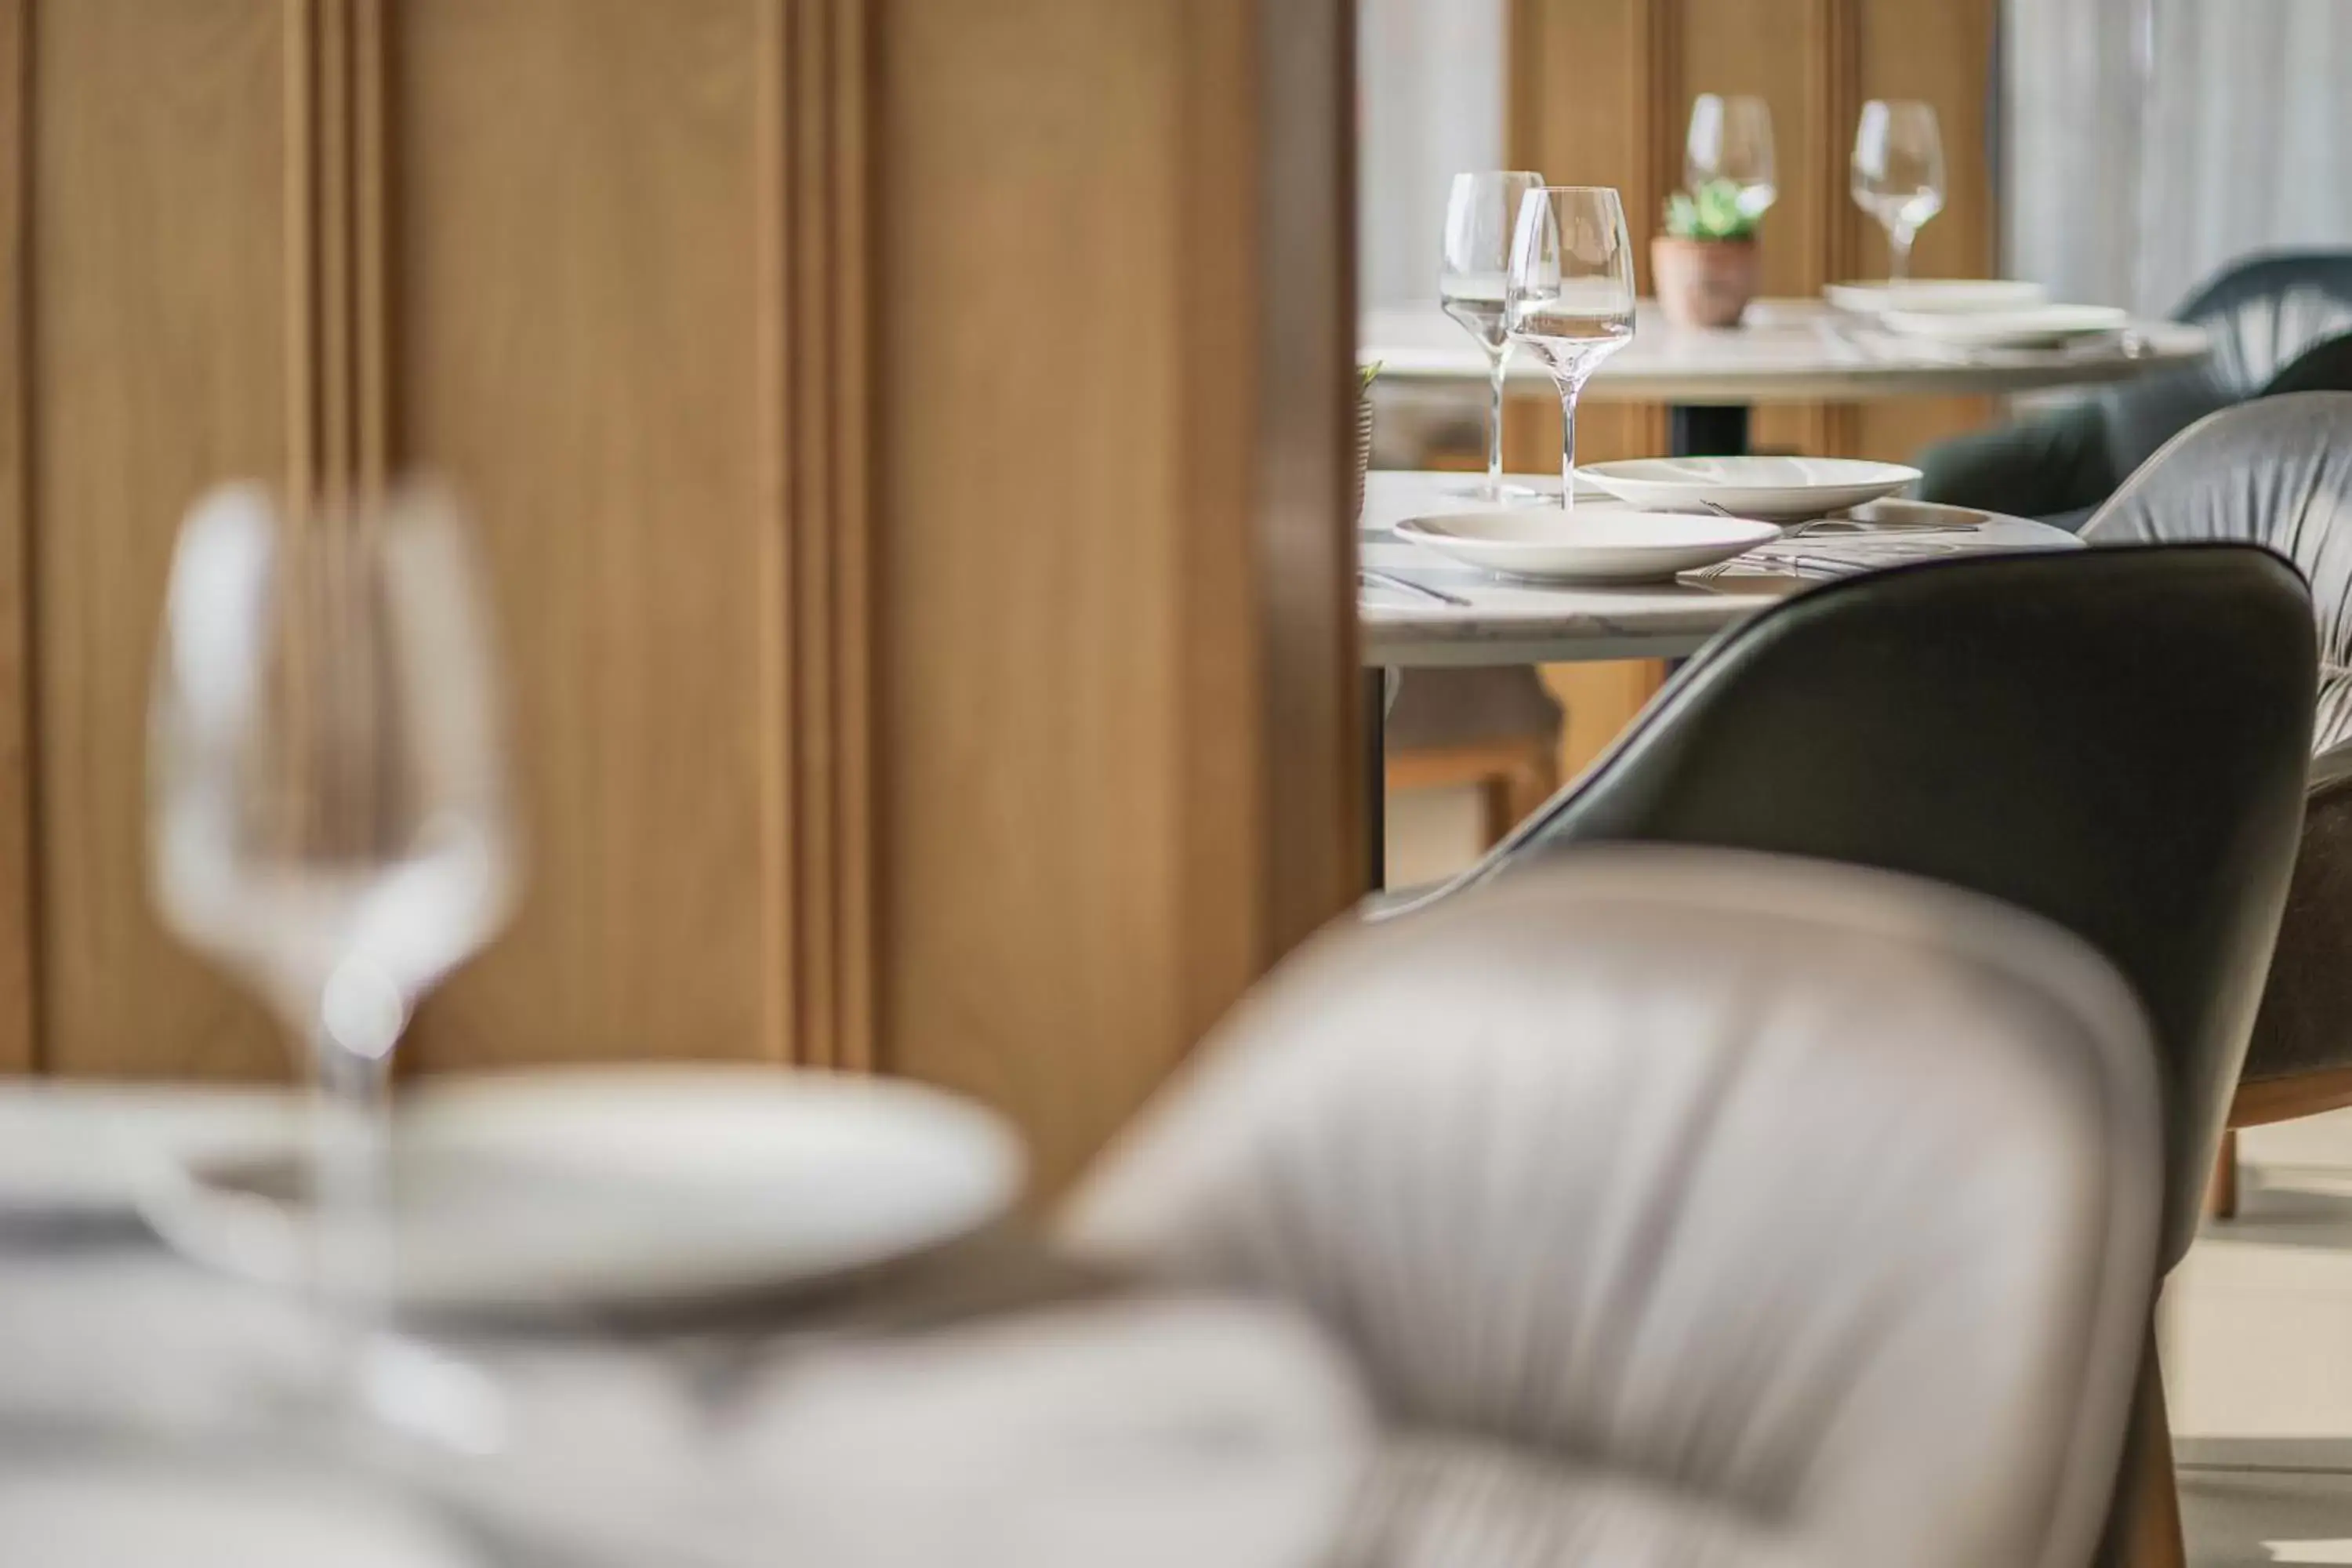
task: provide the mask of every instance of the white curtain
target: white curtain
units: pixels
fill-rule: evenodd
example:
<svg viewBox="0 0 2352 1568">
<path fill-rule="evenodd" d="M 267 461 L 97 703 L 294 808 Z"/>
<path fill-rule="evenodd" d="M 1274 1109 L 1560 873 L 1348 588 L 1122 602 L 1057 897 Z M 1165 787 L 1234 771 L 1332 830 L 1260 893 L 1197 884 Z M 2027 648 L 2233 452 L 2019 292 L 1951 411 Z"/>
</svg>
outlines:
<svg viewBox="0 0 2352 1568">
<path fill-rule="evenodd" d="M 1433 300 L 1446 193 L 1453 174 L 1501 167 L 1505 136 L 1505 0 L 1359 0 L 1359 296 L 1366 308 Z"/>
<path fill-rule="evenodd" d="M 2161 315 L 2230 259 L 2257 249 L 2352 245 L 2352 0 L 2006 0 L 2003 185 L 2006 264 L 2011 274 L 2046 282 L 2061 298 L 2111 302 Z"/>
</svg>

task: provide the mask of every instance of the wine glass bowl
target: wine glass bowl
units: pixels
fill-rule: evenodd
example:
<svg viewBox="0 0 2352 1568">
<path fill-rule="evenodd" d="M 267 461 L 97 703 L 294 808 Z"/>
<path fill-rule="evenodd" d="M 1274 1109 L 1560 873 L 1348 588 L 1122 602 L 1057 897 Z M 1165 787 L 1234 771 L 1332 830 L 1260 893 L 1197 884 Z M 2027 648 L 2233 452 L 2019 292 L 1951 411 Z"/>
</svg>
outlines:
<svg viewBox="0 0 2352 1568">
<path fill-rule="evenodd" d="M 1459 493 L 1491 501 L 1538 500 L 1541 492 L 1503 482 L 1502 436 L 1505 374 L 1511 346 L 1506 321 L 1510 247 L 1519 205 L 1527 192 L 1542 187 L 1542 176 L 1522 170 L 1457 174 L 1449 191 L 1439 284 L 1440 309 L 1479 342 L 1489 362 L 1490 400 L 1486 473 L 1483 482 Z"/>
<path fill-rule="evenodd" d="M 1704 93 L 1695 99 L 1685 140 L 1685 187 L 1695 194 L 1710 184 L 1723 181 L 1736 187 L 1738 212 L 1751 220 L 1760 218 L 1778 200 L 1771 117 L 1768 103 L 1759 96 Z"/>
<path fill-rule="evenodd" d="M 1562 404 L 1562 508 L 1574 508 L 1575 413 L 1580 388 L 1599 363 L 1631 340 L 1634 332 L 1635 298 L 1633 250 L 1619 195 L 1612 187 L 1549 186 L 1527 193 L 1516 224 L 1507 287 L 1507 331 L 1512 342 L 1527 345 L 1552 375 Z"/>
<path fill-rule="evenodd" d="M 1917 100 L 1871 100 L 1863 107 L 1851 163 L 1850 187 L 1853 200 L 1887 231 L 1890 249 L 1890 281 L 1907 282 L 1911 248 L 1918 229 L 1941 211 L 1945 202 L 1946 173 L 1937 119 L 1933 106 Z"/>
</svg>

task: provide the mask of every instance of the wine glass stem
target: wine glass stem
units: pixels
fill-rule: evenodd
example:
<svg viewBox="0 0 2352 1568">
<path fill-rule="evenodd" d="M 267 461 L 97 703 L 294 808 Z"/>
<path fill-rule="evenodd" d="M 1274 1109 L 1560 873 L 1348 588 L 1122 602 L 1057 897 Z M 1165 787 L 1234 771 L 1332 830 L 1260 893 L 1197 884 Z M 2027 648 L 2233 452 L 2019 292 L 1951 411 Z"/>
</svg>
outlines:
<svg viewBox="0 0 2352 1568">
<path fill-rule="evenodd" d="M 1490 499 L 1500 500 L 1503 495 L 1503 438 L 1505 377 L 1511 344 L 1507 342 L 1490 355 L 1490 416 L 1487 462 L 1487 486 Z"/>
<path fill-rule="evenodd" d="M 1559 383 L 1562 414 L 1562 510 L 1569 511 L 1574 510 L 1576 481 L 1576 410 L 1581 380 L 1563 378 Z"/>
<path fill-rule="evenodd" d="M 313 1026 L 312 1058 L 318 1077 L 313 1176 L 319 1255 L 316 1261 L 320 1305 L 341 1327 L 341 1348 L 355 1403 L 360 1402 L 363 1356 L 373 1336 L 382 1331 L 390 1282 L 388 1058 L 372 1058 L 348 1048 L 332 1037 L 322 1022 Z"/>
<path fill-rule="evenodd" d="M 1890 280 L 1898 284 L 1908 280 L 1910 256 L 1916 232 L 1908 226 L 1899 225 L 1889 231 L 1890 249 Z"/>
</svg>

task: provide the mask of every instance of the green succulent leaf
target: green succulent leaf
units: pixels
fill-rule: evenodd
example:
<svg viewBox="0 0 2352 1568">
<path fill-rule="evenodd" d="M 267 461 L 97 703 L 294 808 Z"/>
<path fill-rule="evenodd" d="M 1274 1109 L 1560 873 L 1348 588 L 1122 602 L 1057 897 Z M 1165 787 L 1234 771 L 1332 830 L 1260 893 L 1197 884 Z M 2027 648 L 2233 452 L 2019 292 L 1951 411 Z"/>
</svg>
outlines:
<svg viewBox="0 0 2352 1568">
<path fill-rule="evenodd" d="M 1360 395 L 1370 390 L 1381 373 L 1383 366 L 1383 362 L 1375 362 L 1359 367 L 1359 385 Z"/>
<path fill-rule="evenodd" d="M 1675 237 L 1707 241 L 1730 241 L 1750 238 L 1756 231 L 1757 220 L 1740 210 L 1738 184 L 1727 179 L 1706 182 L 1694 192 L 1675 192 L 1668 200 L 1665 216 L 1667 232 Z"/>
</svg>

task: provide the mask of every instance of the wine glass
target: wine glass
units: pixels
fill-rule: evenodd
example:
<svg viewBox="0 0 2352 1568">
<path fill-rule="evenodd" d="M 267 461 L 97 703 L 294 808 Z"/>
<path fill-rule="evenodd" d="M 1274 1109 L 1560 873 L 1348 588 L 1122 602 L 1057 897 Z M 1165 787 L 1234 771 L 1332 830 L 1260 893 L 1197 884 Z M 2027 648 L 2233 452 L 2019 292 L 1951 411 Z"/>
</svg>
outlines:
<svg viewBox="0 0 2352 1568">
<path fill-rule="evenodd" d="M 1898 284 L 1907 281 L 1911 247 L 1918 230 L 1944 206 L 1946 176 L 1937 118 L 1932 105 L 1916 100 L 1873 100 L 1864 105 L 1852 159 L 1850 188 L 1854 200 L 1887 231 L 1890 247 L 1890 281 Z"/>
<path fill-rule="evenodd" d="M 1511 341 L 1528 344 L 1556 380 L 1563 408 L 1562 508 L 1571 512 L 1575 504 L 1575 405 L 1583 384 L 1601 361 L 1629 342 L 1633 334 L 1635 292 L 1632 247 L 1618 191 L 1605 187 L 1546 186 L 1526 194 L 1517 220 L 1507 281 L 1507 329 Z"/>
<path fill-rule="evenodd" d="M 1511 345 L 1504 321 L 1513 224 L 1525 194 L 1542 187 L 1542 175 L 1528 172 L 1503 171 L 1455 174 L 1449 192 L 1439 289 L 1441 308 L 1479 342 L 1489 360 L 1491 398 L 1486 476 L 1482 483 L 1454 492 L 1492 501 L 1539 500 L 1541 491 L 1504 484 L 1502 447 L 1505 374 Z"/>
<path fill-rule="evenodd" d="M 492 937 L 509 914 L 516 878 L 488 627 L 466 539 L 446 500 L 424 489 L 343 512 L 289 517 L 257 486 L 221 489 L 199 501 L 183 525 L 173 561 L 151 700 L 148 753 L 151 887 L 162 920 L 181 939 L 254 990 L 301 1047 L 317 1082 L 310 1213 L 321 1293 L 363 1328 L 382 1292 L 384 1152 L 382 1113 L 394 1048 L 418 999 Z"/>
<path fill-rule="evenodd" d="M 1759 97 L 1743 95 L 1726 97 L 1707 92 L 1695 99 L 1687 133 L 1685 169 L 1685 187 L 1694 194 L 1714 182 L 1728 182 L 1737 188 L 1738 210 L 1750 220 L 1760 217 L 1777 200 L 1771 117 L 1768 103 Z"/>
</svg>

